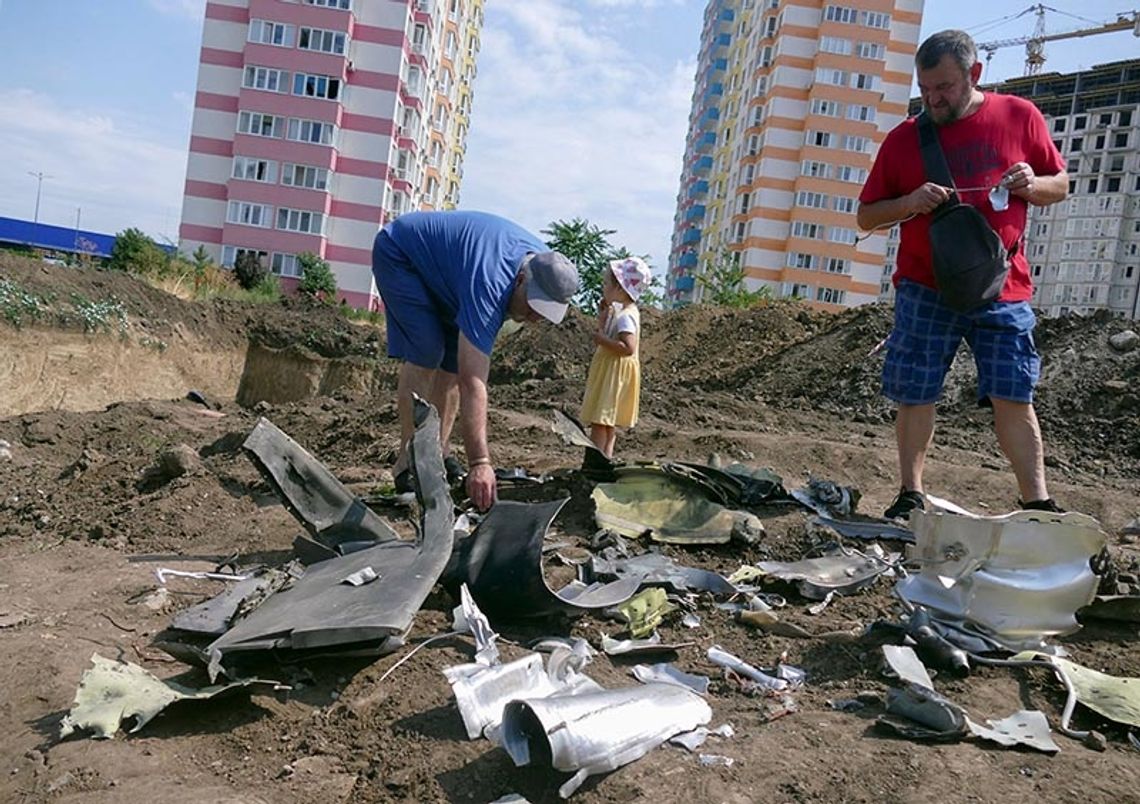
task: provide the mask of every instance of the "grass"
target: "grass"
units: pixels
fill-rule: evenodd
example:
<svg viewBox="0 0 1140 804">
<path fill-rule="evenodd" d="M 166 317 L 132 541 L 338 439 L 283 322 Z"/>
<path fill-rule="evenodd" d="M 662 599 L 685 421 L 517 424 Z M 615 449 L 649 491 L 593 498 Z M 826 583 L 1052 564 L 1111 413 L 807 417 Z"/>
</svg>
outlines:
<svg viewBox="0 0 1140 804">
<path fill-rule="evenodd" d="M 43 318 L 50 308 L 50 301 L 45 298 L 24 289 L 10 280 L 0 278 L 0 315 L 14 327 L 19 328 L 27 321 L 37 321 Z"/>
</svg>

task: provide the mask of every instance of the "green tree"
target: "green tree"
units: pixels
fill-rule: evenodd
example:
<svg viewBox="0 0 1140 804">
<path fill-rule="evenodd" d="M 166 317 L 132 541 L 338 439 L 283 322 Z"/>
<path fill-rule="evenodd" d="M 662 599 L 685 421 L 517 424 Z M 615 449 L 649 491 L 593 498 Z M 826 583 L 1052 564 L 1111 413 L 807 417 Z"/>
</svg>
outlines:
<svg viewBox="0 0 1140 804">
<path fill-rule="evenodd" d="M 559 220 L 540 232 L 549 238 L 547 242 L 548 247 L 565 255 L 578 267 L 581 288 L 573 303 L 588 314 L 596 314 L 602 293 L 602 280 L 610 259 L 614 258 L 616 251 L 608 239 L 617 230 L 608 230 L 594 225 L 582 218 L 575 218 L 569 222 Z"/>
<path fill-rule="evenodd" d="M 129 228 L 117 234 L 109 262 L 109 267 L 115 270 L 153 276 L 163 276 L 170 266 L 170 256 L 157 245 L 154 240 L 137 228 Z"/>
<path fill-rule="evenodd" d="M 241 288 L 245 290 L 252 290 L 259 285 L 268 273 L 262 263 L 260 258 L 254 250 L 239 250 L 234 263 L 234 275 Z"/>
<path fill-rule="evenodd" d="M 303 253 L 298 255 L 297 259 L 301 269 L 301 279 L 298 285 L 298 292 L 331 303 L 336 300 L 337 286 L 335 277 L 328 262 L 313 253 Z"/>
<path fill-rule="evenodd" d="M 697 276 L 697 281 L 704 290 L 702 300 L 714 305 L 738 308 L 746 308 L 772 298 L 771 288 L 763 286 L 754 291 L 748 290 L 745 281 L 745 273 L 738 260 L 738 253 L 725 249 L 714 260 L 707 263 L 704 272 Z"/>
<path fill-rule="evenodd" d="M 192 261 L 195 291 L 197 291 L 206 277 L 209 269 L 214 264 L 205 248 L 201 243 L 192 255 Z"/>
</svg>

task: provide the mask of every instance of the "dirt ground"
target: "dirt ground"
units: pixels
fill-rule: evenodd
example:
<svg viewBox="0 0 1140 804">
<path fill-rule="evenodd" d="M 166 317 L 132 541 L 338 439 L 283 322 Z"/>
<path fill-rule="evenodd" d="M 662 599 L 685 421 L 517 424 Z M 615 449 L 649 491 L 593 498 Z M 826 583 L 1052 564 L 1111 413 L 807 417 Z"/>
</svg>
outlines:
<svg viewBox="0 0 1140 804">
<path fill-rule="evenodd" d="M 109 740 L 59 739 L 59 726 L 93 653 L 136 662 L 156 674 L 203 685 L 205 677 L 150 645 L 174 612 L 220 591 L 212 581 L 173 580 L 169 602 L 155 610 L 145 602 L 158 587 L 155 568 L 208 569 L 236 553 L 238 564 L 282 563 L 299 528 L 239 448 L 261 414 L 271 419 L 361 495 L 388 487 L 397 438 L 393 366 L 381 356 L 383 332 L 295 302 L 256 308 L 230 303 L 185 303 L 117 273 L 76 271 L 0 257 L 0 277 L 44 299 L 45 312 L 16 326 L 0 316 L 0 378 L 9 382 L 0 427 L 12 457 L 0 460 L 0 708 L 0 802 L 166 802 L 248 804 L 414 801 L 487 802 L 515 792 L 534 802 L 555 801 L 565 773 L 519 768 L 487 741 L 468 741 L 441 668 L 471 659 L 467 640 L 444 641 L 422 650 L 381 683 L 379 678 L 403 656 L 270 667 L 263 674 L 293 686 L 288 695 L 256 694 L 173 706 L 137 734 Z M 712 676 L 713 725 L 732 723 L 736 737 L 707 743 L 702 751 L 734 758 L 732 767 L 706 767 L 680 748 L 663 747 L 613 773 L 591 779 L 574 797 L 580 802 L 655 801 L 750 802 L 1138 801 L 1140 765 L 1124 730 L 1080 708 L 1073 723 L 1105 733 L 1108 750 L 1096 752 L 1057 734 L 1056 756 L 975 743 L 927 745 L 886 737 L 871 726 L 881 708 L 836 712 L 827 702 L 887 689 L 874 648 L 763 636 L 704 602 L 697 630 L 671 620 L 660 630 L 665 641 L 696 641 L 675 657 L 680 669 Z M 875 306 L 830 317 L 791 303 L 746 311 L 701 309 L 645 314 L 643 422 L 618 440 L 620 458 L 706 460 L 712 454 L 776 469 L 793 488 L 810 473 L 861 489 L 860 510 L 878 514 L 896 491 L 891 408 L 878 397 L 877 377 L 891 313 Z M 1106 342 L 1125 323 L 1098 318 L 1043 322 L 1037 335 L 1045 366 L 1039 408 L 1047 445 L 1051 491 L 1062 504 L 1100 519 L 1127 580 L 1140 553 L 1123 527 L 1140 513 L 1140 350 L 1118 354 Z M 494 360 L 490 434 L 497 464 L 542 471 L 579 465 L 581 451 L 564 445 L 549 429 L 550 407 L 577 406 L 591 350 L 591 320 L 573 314 L 560 328 L 527 328 L 499 344 Z M 981 512 L 1005 512 L 1014 505 L 1017 489 L 991 434 L 989 414 L 973 405 L 972 367 L 962 358 L 952 372 L 927 473 L 929 491 Z M 367 390 L 356 380 L 295 401 L 236 405 L 243 359 L 251 343 L 270 350 L 296 350 L 327 360 L 370 360 Z M 1064 699 L 1060 686 L 1044 673 L 982 667 L 966 680 L 937 679 L 938 688 L 980 720 L 1040 707 L 1055 725 Z M 758 546 L 665 550 L 679 562 L 726 573 L 763 558 L 796 560 L 813 544 L 807 516 L 797 509 L 759 509 L 768 533 Z M 731 690 L 704 656 L 714 643 L 761 667 L 783 656 L 809 673 L 793 714 L 769 721 L 765 702 Z M 1092 624 L 1063 641 L 1075 661 L 1116 675 L 1140 675 L 1138 626 Z M 784 618 L 814 630 L 848 628 L 898 613 L 887 581 L 810 615 L 807 601 L 790 591 Z M 123 330 L 91 330 L 59 311 L 77 296 L 120 299 L 127 313 Z M 597 640 L 620 626 L 588 616 L 572 623 L 497 629 L 513 643 L 556 632 Z M 449 630 L 452 601 L 437 588 L 416 620 L 410 643 Z M 200 457 L 185 475 L 168 480 L 152 471 L 162 450 L 182 443 Z M 586 541 L 595 529 L 585 500 L 555 521 L 557 535 Z M 585 671 L 605 687 L 634 684 L 628 664 L 599 655 Z M 212 351 L 230 362 L 185 362 L 155 382 L 163 362 Z M 79 396 L 35 395 L 36 382 L 85 389 Z M 208 380 L 220 389 L 203 406 L 182 397 Z M 32 360 L 66 347 L 68 361 Z"/>
</svg>

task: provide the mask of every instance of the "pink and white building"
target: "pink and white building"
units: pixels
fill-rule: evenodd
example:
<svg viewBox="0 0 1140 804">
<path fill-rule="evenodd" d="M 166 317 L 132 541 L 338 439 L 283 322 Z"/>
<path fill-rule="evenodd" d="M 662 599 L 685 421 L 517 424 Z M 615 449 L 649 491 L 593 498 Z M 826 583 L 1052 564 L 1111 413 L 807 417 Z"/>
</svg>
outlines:
<svg viewBox="0 0 1140 804">
<path fill-rule="evenodd" d="M 242 251 L 252 251 L 289 286 L 300 274 L 296 256 L 307 251 L 323 257 L 333 268 L 342 297 L 356 307 L 371 307 L 379 300 L 371 275 L 371 244 L 380 225 L 410 209 L 452 208 L 457 204 L 484 0 L 209 0 L 206 9 L 180 231 L 181 247 L 187 254 L 202 245 L 218 263 L 230 266 Z"/>
</svg>

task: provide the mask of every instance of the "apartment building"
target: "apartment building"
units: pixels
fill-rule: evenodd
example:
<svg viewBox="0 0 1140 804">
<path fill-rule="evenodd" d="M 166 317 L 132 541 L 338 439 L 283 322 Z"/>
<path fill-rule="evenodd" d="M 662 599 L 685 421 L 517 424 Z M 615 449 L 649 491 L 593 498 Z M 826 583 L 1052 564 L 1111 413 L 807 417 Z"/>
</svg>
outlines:
<svg viewBox="0 0 1140 804">
<path fill-rule="evenodd" d="M 1040 315 L 1052 316 L 1108 310 L 1115 316 L 1140 320 L 1140 59 L 1103 64 L 1072 73 L 1052 73 L 1014 78 L 982 89 L 1021 96 L 1034 102 L 1045 116 L 1059 152 L 1065 157 L 1070 181 L 1068 199 L 1045 208 L 1031 207 L 1024 243 L 1034 285 L 1033 305 Z M 893 299 L 893 288 L 889 280 L 897 250 L 897 230 L 890 235 L 880 297 L 884 302 Z M 911 115 L 921 110 L 920 99 L 911 99 Z"/>
<path fill-rule="evenodd" d="M 483 12 L 483 0 L 209 0 L 206 7 L 180 232 L 181 248 L 189 253 L 202 245 L 217 262 L 230 267 L 241 252 L 251 251 L 289 286 L 300 276 L 297 255 L 309 251 L 329 261 L 343 298 L 353 306 L 372 307 L 379 300 L 371 275 L 371 244 L 379 226 L 406 211 L 457 206 Z"/>
<path fill-rule="evenodd" d="M 706 9 L 667 278 L 667 297 L 674 306 L 701 301 L 700 274 L 710 265 L 729 259 L 743 268 L 749 288 L 768 287 L 775 297 L 800 297 L 823 309 L 839 309 L 877 300 L 887 243 L 885 233 L 857 240 L 855 214 L 858 195 L 881 139 L 905 116 L 923 9 L 922 0 L 868 0 L 856 6 L 798 0 L 710 0 Z"/>
</svg>

